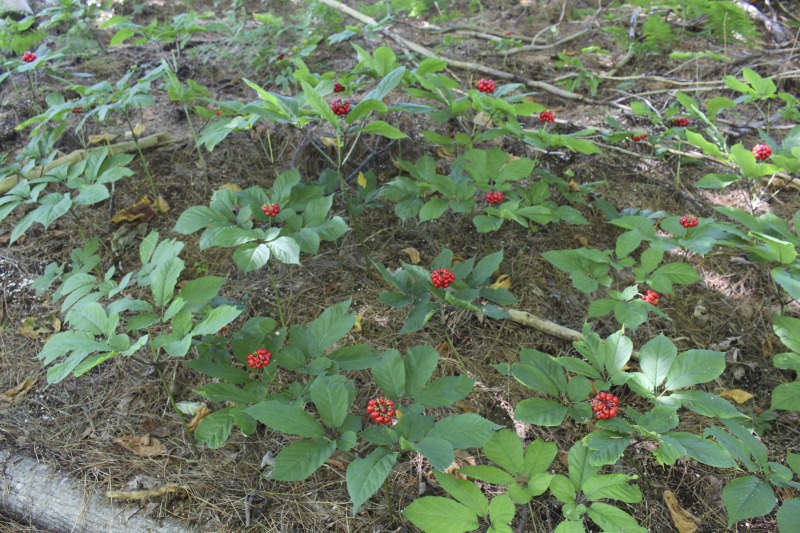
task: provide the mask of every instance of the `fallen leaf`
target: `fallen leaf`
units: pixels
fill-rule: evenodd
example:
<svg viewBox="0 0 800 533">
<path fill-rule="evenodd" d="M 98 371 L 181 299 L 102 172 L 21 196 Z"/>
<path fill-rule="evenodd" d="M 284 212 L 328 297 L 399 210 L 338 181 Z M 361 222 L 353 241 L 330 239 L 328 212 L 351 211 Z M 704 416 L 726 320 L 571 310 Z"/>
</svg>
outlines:
<svg viewBox="0 0 800 533">
<path fill-rule="evenodd" d="M 0 400 L 10 403 L 19 403 L 38 381 L 34 378 L 26 378 L 22 383 L 0 394 Z"/>
<path fill-rule="evenodd" d="M 119 211 L 112 217 L 111 222 L 114 224 L 120 224 L 124 222 L 148 222 L 157 216 L 157 212 L 147 197 L 143 197 L 140 201 Z"/>
<path fill-rule="evenodd" d="M 341 140 L 336 138 L 330 137 L 323 137 L 322 136 L 321 141 L 324 147 L 332 147 L 341 146 Z"/>
<path fill-rule="evenodd" d="M 169 212 L 170 208 L 169 204 L 166 201 L 163 197 L 159 195 L 156 199 L 154 203 L 155 210 L 160 213 L 165 213 Z"/>
<path fill-rule="evenodd" d="M 133 132 L 136 137 L 140 137 L 143 132 L 144 132 L 146 128 L 144 124 L 140 123 L 141 124 L 137 124 L 133 129 Z"/>
<path fill-rule="evenodd" d="M 355 322 L 351 330 L 352 333 L 360 333 L 362 330 L 362 320 L 363 314 L 361 313 L 357 313 Z"/>
<path fill-rule="evenodd" d="M 203 403 L 196 409 L 193 418 L 188 422 L 187 427 L 189 431 L 194 431 L 198 427 L 200 423 L 205 417 L 211 413 L 210 409 Z"/>
<path fill-rule="evenodd" d="M 107 142 L 113 142 L 120 136 L 112 134 L 101 134 L 99 135 L 89 135 L 88 140 L 90 144 L 103 144 Z"/>
<path fill-rule="evenodd" d="M 60 331 L 62 323 L 56 316 L 51 314 L 43 317 L 29 317 L 22 320 L 20 329 L 16 332 L 20 335 L 31 340 L 38 340 L 51 335 Z"/>
<path fill-rule="evenodd" d="M 420 264 L 421 258 L 419 251 L 411 247 L 409 247 L 402 250 L 402 252 L 406 254 L 409 258 L 412 264 L 415 265 Z"/>
<path fill-rule="evenodd" d="M 131 435 L 126 435 L 114 439 L 113 442 L 139 456 L 148 457 L 167 455 L 168 452 L 166 448 L 158 439 L 150 437 L 150 435 L 141 435 L 137 436 Z"/>
<path fill-rule="evenodd" d="M 441 357 L 445 357 L 449 356 L 449 344 L 445 341 L 444 341 L 438 345 L 435 349 L 439 353 Z"/>
<path fill-rule="evenodd" d="M 342 454 L 337 452 L 334 456 L 330 457 L 325 463 L 328 464 L 340 470 L 345 470 L 350 461 Z"/>
<path fill-rule="evenodd" d="M 168 484 L 160 487 L 148 490 L 116 491 L 106 491 L 106 497 L 115 499 L 134 500 L 142 501 L 143 500 L 159 497 L 169 493 L 184 492 L 189 492 L 189 487 L 185 485 Z"/>
<path fill-rule="evenodd" d="M 480 413 L 480 406 L 476 402 L 469 400 L 461 400 L 456 402 L 452 405 L 463 413 Z"/>
<path fill-rule="evenodd" d="M 11 175 L 13 176 L 6 177 L 0 180 L 0 194 L 4 194 L 10 190 L 17 185 L 18 179 L 16 175 Z"/>
<path fill-rule="evenodd" d="M 144 421 L 142 425 L 143 431 L 151 436 L 156 437 L 165 437 L 169 435 L 169 430 L 153 418 L 147 417 Z"/>
<path fill-rule="evenodd" d="M 367 184 L 367 181 L 364 173 L 360 171 L 357 177 L 357 184 L 362 188 L 366 188 Z"/>
<path fill-rule="evenodd" d="M 494 126 L 490 115 L 484 112 L 479 112 L 473 117 L 473 122 L 478 125 L 484 127 L 489 127 Z"/>
<path fill-rule="evenodd" d="M 229 190 L 233 192 L 239 192 L 242 190 L 240 186 L 236 184 L 232 183 L 227 183 L 222 185 L 218 188 L 221 190 Z"/>
<path fill-rule="evenodd" d="M 569 192 L 578 192 L 582 189 L 581 188 L 574 180 L 571 180 L 567 188 Z"/>
<path fill-rule="evenodd" d="M 490 285 L 490 289 L 504 289 L 508 290 L 511 286 L 511 277 L 505 274 L 502 274 L 497 278 L 495 282 Z"/>
<path fill-rule="evenodd" d="M 583 236 L 575 236 L 574 238 L 580 245 L 584 247 L 588 247 L 589 245 L 589 240 L 587 237 Z"/>
<path fill-rule="evenodd" d="M 200 402 L 181 401 L 183 402 L 177 402 L 176 405 L 177 409 L 182 413 L 189 416 L 193 416 L 197 413 L 200 408 L 205 406 L 206 403 Z"/>
<path fill-rule="evenodd" d="M 679 533 L 696 533 L 700 520 L 696 517 L 681 507 L 675 494 L 669 490 L 665 490 L 663 496 L 664 501 L 672 518 L 674 524 Z"/>
<path fill-rule="evenodd" d="M 729 390 L 725 390 L 720 393 L 720 397 L 728 398 L 734 400 L 738 404 L 742 404 L 753 398 L 754 396 L 753 394 L 743 390 L 739 389 L 731 389 Z"/>
<path fill-rule="evenodd" d="M 441 147 L 437 147 L 437 155 L 441 158 L 446 160 L 451 161 L 455 160 L 455 156 L 454 154 L 443 147 L 439 146 Z"/>
<path fill-rule="evenodd" d="M 147 223 L 141 223 L 136 225 L 122 225 L 112 234 L 111 241 L 111 249 L 114 254 L 119 254 L 123 251 L 132 247 L 140 237 L 144 237 L 147 231 Z"/>
</svg>

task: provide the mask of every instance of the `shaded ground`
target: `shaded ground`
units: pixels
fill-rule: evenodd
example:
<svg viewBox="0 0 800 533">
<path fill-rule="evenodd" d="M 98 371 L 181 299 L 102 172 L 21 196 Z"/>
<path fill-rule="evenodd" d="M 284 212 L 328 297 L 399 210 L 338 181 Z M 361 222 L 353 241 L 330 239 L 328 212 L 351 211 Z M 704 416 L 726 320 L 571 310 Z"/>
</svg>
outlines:
<svg viewBox="0 0 800 533">
<path fill-rule="evenodd" d="M 64 261 L 80 241 L 72 222 L 63 217 L 46 234 L 36 225 L 19 244 L 1 248 L 0 389 L 5 390 L 31 376 L 39 378 L 36 387 L 19 405 L 0 404 L 0 445 L 22 448 L 75 474 L 90 486 L 124 489 L 135 477 L 190 486 L 190 492 L 145 503 L 152 516 L 176 516 L 193 525 L 227 531 L 391 531 L 406 526 L 398 511 L 413 501 L 431 469 L 411 454 L 393 470 L 387 485 L 352 518 L 342 469 L 327 464 L 305 483 L 281 484 L 261 477 L 262 456 L 277 452 L 289 441 L 262 427 L 248 439 L 235 431 L 223 449 L 194 451 L 167 401 L 152 367 L 117 358 L 82 377 L 45 388 L 45 372 L 35 358 L 44 340 L 28 340 L 16 333 L 22 318 L 56 313 L 57 307 L 25 288 L 51 261 Z M 408 259 L 402 249 L 417 248 L 425 266 L 446 246 L 464 257 L 483 256 L 502 247 L 506 253 L 501 272 L 509 275 L 521 309 L 580 331 L 590 300 L 539 255 L 543 251 L 580 247 L 613 248 L 617 233 L 594 207 L 577 206 L 591 223 L 587 226 L 551 225 L 533 234 L 507 223 L 495 235 L 478 235 L 469 218 L 447 215 L 435 223 L 400 222 L 389 207 L 367 211 L 361 218 L 370 257 L 391 268 Z M 778 306 L 767 270 L 723 250 L 689 258 L 705 279 L 661 301 L 668 318 L 652 319 L 634 333 L 637 346 L 663 331 L 682 349 L 714 347 L 728 352 L 729 368 L 708 390 L 744 389 L 756 395 L 744 408 L 754 413 L 768 408 L 771 388 L 787 379 L 772 367 L 771 356 L 781 350 L 770 320 Z M 433 326 L 413 335 L 398 335 L 405 316 L 382 305 L 377 296 L 387 286 L 367 276 L 354 231 L 336 244 L 324 244 L 319 255 L 303 259 L 303 266 L 275 266 L 287 323 L 298 324 L 313 318 L 330 305 L 352 298 L 352 308 L 363 314 L 363 331 L 352 334 L 352 342 L 367 342 L 378 350 L 428 344 L 441 347 L 446 337 Z M 648 146 L 625 146 L 623 151 L 609 149 L 606 156 L 539 154 L 539 164 L 559 175 L 571 170 L 577 182 L 606 181 L 597 192 L 620 208 L 633 207 L 710 216 L 714 204 L 741 204 L 739 196 L 698 191 L 692 185 L 705 169 L 684 165 L 680 191 L 675 190 L 676 159 L 646 162 L 636 154 L 650 152 Z M 577 54 L 581 48 L 596 44 L 611 51 L 611 65 L 626 55 L 607 34 L 593 26 L 611 12 L 624 20 L 629 11 L 566 3 L 570 8 L 561 21 L 561 3 L 547 3 L 543 12 L 514 2 L 484 0 L 481 13 L 469 13 L 469 2 L 458 2 L 461 16 L 439 22 L 442 27 L 464 25 L 529 37 L 555 24 L 561 37 L 586 29 L 580 38 L 556 48 L 510 56 L 502 69 L 540 80 L 552 80 L 570 71 L 555 68 L 557 50 Z M 518 360 L 519 347 L 531 347 L 555 355 L 570 353 L 570 344 L 518 325 L 454 313 L 446 324 L 471 375 L 479 379 L 474 392 L 459 409 L 471 409 L 504 426 L 513 424 L 508 411 L 529 393 L 491 368 L 491 364 Z M 727 522 L 718 494 L 730 474 L 690 462 L 668 469 L 660 468 L 650 453 L 634 446 L 618 468 L 639 475 L 645 501 L 628 509 L 650 531 L 672 531 L 672 523 L 662 499 L 663 490 L 674 490 L 684 508 L 702 519 L 701 531 L 723 531 Z M 258 48 L 217 43 L 200 36 L 189 44 L 179 75 L 206 85 L 217 100 L 255 98 L 239 79 L 254 77 L 265 87 L 282 71 L 271 55 L 291 52 L 303 31 L 292 29 Z M 267 124 L 278 161 L 272 166 L 261 144 L 245 133 L 233 134 L 206 157 L 212 188 L 227 184 L 269 186 L 277 174 L 295 165 L 307 179 L 315 179 L 326 163 L 293 131 Z M 209 202 L 190 142 L 149 151 L 147 156 L 160 190 L 173 209 L 148 225 L 167 237 L 183 209 Z M 779 74 L 785 64 L 734 43 L 726 43 L 730 63 L 702 59 L 684 62 L 654 55 L 634 58 L 615 73 L 621 78 L 668 73 L 669 79 L 684 81 L 719 80 L 747 65 L 764 75 Z M 224 296 L 248 301 L 248 315 L 276 315 L 271 286 L 266 273 L 241 274 L 222 250 L 200 253 L 190 236 L 182 258 L 199 272 L 229 276 Z M 449 57 L 500 66 L 498 58 L 479 58 L 490 46 L 485 40 L 456 32 L 440 33 L 423 27 L 421 18 L 399 20 L 394 30 Z M 534 97 L 558 113 L 557 131 L 568 132 L 589 126 L 604 127 L 609 113 L 628 128 L 645 127 L 636 118 L 611 105 L 580 105 L 541 92 Z M 162 44 L 112 49 L 108 56 L 83 55 L 77 69 L 114 82 L 133 64 L 155 64 L 166 51 Z M 379 152 L 368 165 L 384 182 L 397 175 L 391 160 L 433 152 L 425 143 L 366 144 L 363 156 L 353 158 L 352 171 L 371 149 Z M 146 133 L 166 131 L 188 139 L 187 122 L 161 89 L 155 91 L 159 105 L 145 111 Z M 349 44 L 327 45 L 323 42 L 306 60 L 312 71 L 348 70 L 357 62 Z M 553 501 L 536 498 L 515 523 L 519 531 L 552 531 L 561 516 Z M 121 434 L 156 434 L 171 452 L 166 458 L 139 459 L 111 442 Z M 764 440 L 777 461 L 800 444 L 796 416 L 780 417 Z M 193 390 L 206 381 L 179 361 L 170 361 L 165 368 L 177 400 L 199 400 Z M 33 113 L 33 104 L 2 85 L 2 120 L 22 121 Z M 587 429 L 566 424 L 558 429 L 528 428 L 528 436 L 554 440 L 565 452 Z M 114 197 L 115 208 L 130 205 L 150 192 L 142 177 L 118 182 Z M 85 221 L 88 231 L 107 243 L 116 229 L 106 207 L 89 212 Z M 671 101 L 675 86 L 657 80 L 637 86 L 659 110 Z M 789 218 L 798 208 L 797 193 L 782 192 L 763 208 Z M 623 80 L 603 82 L 595 98 L 609 104 L 632 89 Z M 288 20 L 303 23 L 304 2 L 275 8 Z M 459 364 L 443 345 L 439 374 L 458 374 Z M 136 243 L 107 263 L 130 266 L 136 259 Z M 698 36 L 686 48 L 720 50 L 722 45 Z M 400 128 L 408 132 L 441 127 L 416 118 Z M 613 320 L 593 320 L 593 329 L 604 336 L 617 329 Z M 752 520 L 748 531 L 775 531 L 770 517 Z M 14 153 L 27 142 L 24 135 L 4 140 L 4 149 Z M 681 429 L 700 429 L 706 421 L 684 414 Z M 358 398 L 367 401 L 375 389 L 362 375 Z M 382 43 L 376 36 L 352 39 L 368 50 Z M 150 5 L 140 19 L 168 15 L 161 6 Z M 455 70 L 466 87 L 482 76 Z M 66 138 L 61 149 L 66 153 L 80 147 L 78 140 Z M 607 73 L 608 66 L 592 63 L 594 56 L 584 56 L 589 67 Z M 523 146 L 506 146 L 512 154 L 532 156 Z M 241 57 L 257 53 L 261 61 L 249 67 Z M 780 90 L 797 89 L 797 80 L 786 79 Z M 754 129 L 740 128 L 737 133 L 755 140 Z M 0 225 L 0 238 L 13 227 L 8 219 Z M 708 310 L 703 321 L 692 316 L 700 306 Z M 259 2 L 251 2 L 254 12 L 268 9 Z M 344 204 L 334 206 L 347 219 Z"/>
</svg>

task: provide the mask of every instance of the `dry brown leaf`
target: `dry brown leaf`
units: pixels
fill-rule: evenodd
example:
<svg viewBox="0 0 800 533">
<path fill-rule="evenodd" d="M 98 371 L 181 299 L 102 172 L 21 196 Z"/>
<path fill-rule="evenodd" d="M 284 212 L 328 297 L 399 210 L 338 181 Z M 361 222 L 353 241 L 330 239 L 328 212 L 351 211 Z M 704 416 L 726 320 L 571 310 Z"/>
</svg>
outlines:
<svg viewBox="0 0 800 533">
<path fill-rule="evenodd" d="M 118 491 L 107 491 L 106 495 L 108 498 L 130 500 L 136 500 L 140 501 L 162 496 L 166 494 L 180 492 L 178 491 L 188 492 L 189 487 L 185 485 L 168 484 L 163 486 L 152 489 L 146 490 Z"/>
<path fill-rule="evenodd" d="M 589 239 L 584 236 L 575 236 L 575 240 L 584 247 L 588 247 L 589 245 Z"/>
<path fill-rule="evenodd" d="M 490 115 L 484 112 L 479 112 L 474 116 L 473 121 L 474 123 L 480 126 L 488 128 L 494 126 Z"/>
<path fill-rule="evenodd" d="M 362 320 L 363 314 L 361 313 L 357 313 L 355 322 L 351 330 L 352 333 L 360 333 L 362 330 Z"/>
<path fill-rule="evenodd" d="M 165 446 L 158 439 L 150 437 L 150 435 L 141 435 L 137 436 L 131 435 L 125 435 L 114 439 L 113 442 L 139 456 L 148 457 L 167 455 L 168 452 Z"/>
<path fill-rule="evenodd" d="M 124 222 L 148 222 L 157 216 L 157 213 L 150 201 L 147 197 L 143 197 L 139 202 L 119 211 L 112 217 L 111 222 L 114 224 L 120 224 Z"/>
<path fill-rule="evenodd" d="M 332 147 L 341 146 L 341 140 L 336 138 L 330 137 L 323 137 L 322 136 L 321 141 L 324 147 Z"/>
<path fill-rule="evenodd" d="M 409 257 L 411 264 L 416 265 L 420 263 L 421 257 L 419 251 L 411 247 L 409 247 L 402 250 L 402 252 L 406 254 Z"/>
<path fill-rule="evenodd" d="M 364 173 L 360 171 L 357 177 L 357 184 L 362 188 L 366 188 L 367 184 L 368 184 Z"/>
<path fill-rule="evenodd" d="M 441 147 L 437 147 L 437 155 L 441 158 L 445 160 L 451 161 L 455 160 L 455 155 L 451 152 L 446 149 L 446 148 L 439 146 Z"/>
<path fill-rule="evenodd" d="M 573 180 L 571 180 L 567 188 L 569 192 L 579 192 L 581 189 L 580 185 L 579 185 Z"/>
<path fill-rule="evenodd" d="M 696 533 L 700 520 L 696 517 L 681 507 L 675 494 L 669 490 L 665 490 L 663 496 L 664 501 L 672 518 L 674 524 L 679 533 Z"/>
<path fill-rule="evenodd" d="M 240 186 L 236 184 L 232 183 L 227 183 L 222 185 L 218 188 L 221 190 L 229 190 L 233 192 L 239 192 L 242 190 Z"/>
<path fill-rule="evenodd" d="M 157 420 L 148 416 L 144 421 L 142 425 L 142 430 L 146 433 L 153 437 L 165 437 L 169 435 L 169 430 L 164 426 Z"/>
<path fill-rule="evenodd" d="M 171 209 L 169 205 L 163 197 L 160 194 L 156 199 L 154 203 L 154 207 L 157 212 L 162 213 L 167 213 Z"/>
<path fill-rule="evenodd" d="M 114 142 L 120 136 L 113 134 L 102 134 L 98 135 L 89 135 L 88 140 L 90 144 L 102 144 Z"/>
<path fill-rule="evenodd" d="M 480 405 L 473 401 L 464 399 L 466 400 L 457 401 L 452 405 L 459 410 L 464 413 L 480 413 Z"/>
<path fill-rule="evenodd" d="M 189 431 L 194 431 L 198 426 L 203 419 L 211 413 L 210 409 L 203 403 L 197 409 L 192 419 L 188 422 L 187 427 Z"/>
<path fill-rule="evenodd" d="M 505 274 L 502 274 L 497 278 L 495 282 L 490 285 L 490 289 L 500 289 L 500 288 L 508 290 L 511 286 L 511 277 Z"/>
<path fill-rule="evenodd" d="M 734 400 L 738 404 L 742 404 L 753 398 L 754 396 L 753 394 L 743 390 L 739 389 L 732 389 L 723 391 L 719 394 L 721 397 L 728 398 Z"/>
<path fill-rule="evenodd" d="M 445 341 L 444 341 L 438 345 L 435 349 L 439 353 L 441 357 L 448 357 L 449 355 L 450 349 L 449 344 Z"/>
<path fill-rule="evenodd" d="M 29 391 L 33 388 L 37 381 L 35 378 L 29 378 L 31 377 L 25 379 L 22 383 L 0 394 L 0 400 L 10 403 L 17 403 L 21 401 Z"/>
<path fill-rule="evenodd" d="M 51 314 L 43 317 L 29 317 L 22 320 L 20 329 L 16 332 L 20 335 L 31 340 L 38 340 L 49 336 L 60 331 L 62 323 L 56 316 Z"/>
</svg>

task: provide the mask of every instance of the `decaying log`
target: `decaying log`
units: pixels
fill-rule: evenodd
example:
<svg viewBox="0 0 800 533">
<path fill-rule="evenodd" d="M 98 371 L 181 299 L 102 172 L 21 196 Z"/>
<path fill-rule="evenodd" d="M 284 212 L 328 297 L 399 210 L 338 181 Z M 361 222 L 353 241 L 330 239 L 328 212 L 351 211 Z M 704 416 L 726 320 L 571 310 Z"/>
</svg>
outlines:
<svg viewBox="0 0 800 533">
<path fill-rule="evenodd" d="M 0 479 L 0 512 L 22 523 L 30 523 L 38 527 L 57 532 L 96 533 L 186 533 L 198 530 L 173 519 L 157 521 L 143 515 L 139 505 L 119 505 L 111 503 L 100 491 L 90 490 L 78 481 L 52 467 L 41 463 L 26 454 L 0 450 L 0 465 L 2 472 Z"/>
</svg>

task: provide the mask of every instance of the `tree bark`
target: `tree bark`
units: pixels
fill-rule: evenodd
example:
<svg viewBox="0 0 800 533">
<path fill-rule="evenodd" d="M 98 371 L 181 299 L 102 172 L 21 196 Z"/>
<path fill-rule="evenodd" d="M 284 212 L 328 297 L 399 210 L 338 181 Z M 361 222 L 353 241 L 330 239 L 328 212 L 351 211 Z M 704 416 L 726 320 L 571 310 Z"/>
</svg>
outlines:
<svg viewBox="0 0 800 533">
<path fill-rule="evenodd" d="M 57 532 L 92 533 L 186 533 L 198 530 L 173 519 L 157 521 L 143 515 L 139 505 L 114 505 L 99 491 L 89 490 L 76 480 L 50 466 L 41 463 L 28 455 L 0 449 L 0 467 L 2 471 L 0 478 L 0 512 L 22 523 L 31 523 L 38 527 Z"/>
<path fill-rule="evenodd" d="M 0 0 L 0 17 L 3 17 L 9 14 L 32 15 L 33 11 L 25 0 Z"/>
</svg>

